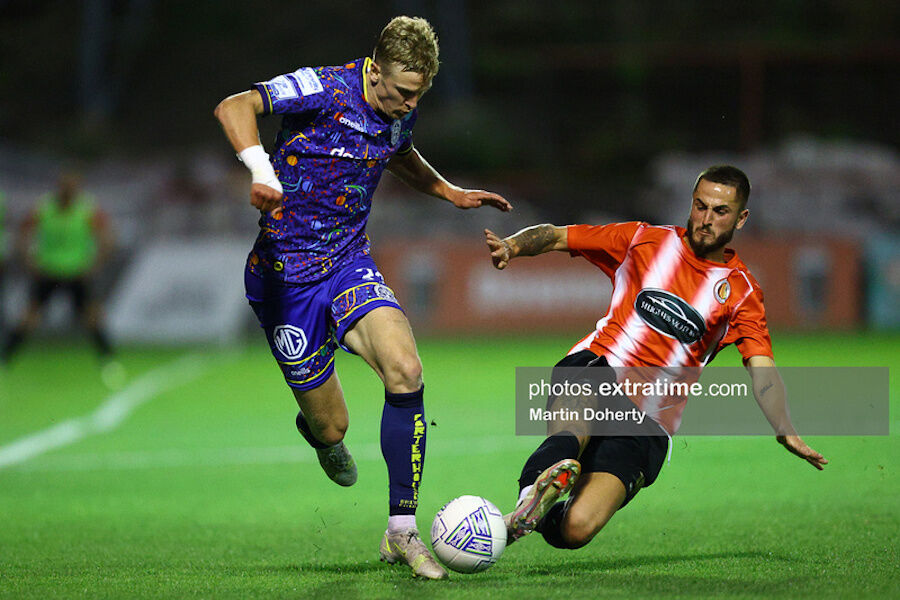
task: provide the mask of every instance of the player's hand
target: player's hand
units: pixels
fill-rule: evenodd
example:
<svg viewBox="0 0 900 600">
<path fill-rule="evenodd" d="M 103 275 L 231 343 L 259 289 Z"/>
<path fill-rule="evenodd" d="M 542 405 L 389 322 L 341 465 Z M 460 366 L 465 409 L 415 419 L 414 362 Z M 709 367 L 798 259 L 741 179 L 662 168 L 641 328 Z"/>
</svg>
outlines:
<svg viewBox="0 0 900 600">
<path fill-rule="evenodd" d="M 829 463 L 822 455 L 811 448 L 798 436 L 777 436 L 777 441 L 785 447 L 791 453 L 805 460 L 819 470 L 823 470 L 824 465 Z"/>
<path fill-rule="evenodd" d="M 489 249 L 494 267 L 500 270 L 504 269 L 512 258 L 511 253 L 511 249 L 508 243 L 501 239 L 495 233 L 488 229 L 485 229 L 486 242 Z"/>
<path fill-rule="evenodd" d="M 259 183 L 253 183 L 251 186 L 250 201 L 251 205 L 262 211 L 271 213 L 274 216 L 281 213 L 283 195 L 278 191 L 266 185 Z"/>
<path fill-rule="evenodd" d="M 508 212 L 512 211 L 512 205 L 504 198 L 498 194 L 482 190 L 460 190 L 460 193 L 453 196 L 450 200 L 456 207 L 463 209 L 476 208 L 487 205 L 492 206 L 504 212 Z"/>
</svg>

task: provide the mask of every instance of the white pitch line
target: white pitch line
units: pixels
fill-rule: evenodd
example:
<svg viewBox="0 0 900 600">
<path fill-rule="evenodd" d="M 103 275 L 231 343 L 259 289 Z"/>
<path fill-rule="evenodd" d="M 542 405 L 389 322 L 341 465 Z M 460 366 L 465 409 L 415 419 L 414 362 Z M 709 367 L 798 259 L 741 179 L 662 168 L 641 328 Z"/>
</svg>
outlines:
<svg viewBox="0 0 900 600">
<path fill-rule="evenodd" d="M 141 405 L 163 393 L 196 379 L 208 370 L 208 362 L 198 355 L 187 355 L 173 362 L 146 373 L 122 390 L 112 395 L 91 414 L 71 419 L 39 432 L 24 437 L 0 447 L 0 469 L 19 464 L 57 448 L 72 444 L 92 435 L 96 435 L 115 429 Z"/>
</svg>

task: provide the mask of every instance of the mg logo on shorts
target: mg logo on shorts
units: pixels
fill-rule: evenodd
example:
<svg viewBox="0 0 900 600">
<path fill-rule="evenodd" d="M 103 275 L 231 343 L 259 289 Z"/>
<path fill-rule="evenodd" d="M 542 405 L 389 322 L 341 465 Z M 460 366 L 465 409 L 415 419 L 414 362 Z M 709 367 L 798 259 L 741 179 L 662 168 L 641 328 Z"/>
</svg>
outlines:
<svg viewBox="0 0 900 600">
<path fill-rule="evenodd" d="M 663 290 L 649 288 L 641 291 L 637 296 L 634 306 L 641 319 L 654 330 L 668 337 L 674 338 L 683 343 L 692 344 L 698 341 L 706 331 L 705 321 L 698 311 L 686 301 L 676 295 Z"/>
<path fill-rule="evenodd" d="M 305 350 L 307 345 L 307 339 L 304 331 L 297 327 L 290 325 L 280 325 L 275 328 L 273 334 L 273 340 L 276 347 L 281 354 L 286 358 L 290 360 L 300 358 Z"/>
</svg>

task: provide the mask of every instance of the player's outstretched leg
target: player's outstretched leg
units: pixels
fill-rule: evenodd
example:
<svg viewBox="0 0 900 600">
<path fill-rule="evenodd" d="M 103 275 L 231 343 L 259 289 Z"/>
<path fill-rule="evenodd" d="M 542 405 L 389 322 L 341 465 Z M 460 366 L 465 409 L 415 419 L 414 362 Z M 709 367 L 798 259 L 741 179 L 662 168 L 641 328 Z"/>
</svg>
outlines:
<svg viewBox="0 0 900 600">
<path fill-rule="evenodd" d="M 356 463 L 343 441 L 330 446 L 319 441 L 314 437 L 301 410 L 297 415 L 296 422 L 297 429 L 306 440 L 315 450 L 321 467 L 328 477 L 337 484 L 347 487 L 351 486 L 357 481 L 358 475 Z"/>
<path fill-rule="evenodd" d="M 553 505 L 535 529 L 542 534 L 546 542 L 555 548 L 574 549 L 583 547 L 593 539 L 626 501 L 626 489 L 619 477 L 607 472 L 586 472 L 579 477 L 578 487 L 566 502 L 558 502 Z M 632 498 L 636 492 L 638 488 L 633 488 Z"/>
<path fill-rule="evenodd" d="M 563 459 L 542 472 L 520 500 L 513 512 L 503 517 L 507 525 L 508 544 L 524 536 L 533 531 L 541 520 L 560 498 L 569 492 L 574 485 L 581 470 L 580 463 L 574 459 Z"/>
<path fill-rule="evenodd" d="M 524 464 L 519 480 L 520 497 L 529 485 L 532 485 L 547 468 L 565 459 L 579 459 L 580 449 L 579 437 L 568 431 L 564 431 L 548 436 L 541 444 L 529 457 Z"/>
<path fill-rule="evenodd" d="M 426 422 L 424 416 L 423 387 L 414 392 L 407 393 L 386 392 L 381 427 L 381 448 L 388 468 L 389 480 L 389 511 L 388 528 L 381 542 L 380 551 L 381 560 L 391 564 L 402 560 L 411 567 L 413 575 L 431 579 L 444 579 L 448 576 L 446 570 L 435 561 L 420 538 L 416 527 L 415 514 L 418 502 L 418 487 L 421 479 L 426 446 Z"/>
<path fill-rule="evenodd" d="M 422 369 L 409 323 L 397 304 L 377 306 L 360 318 L 343 336 L 343 344 L 363 358 L 381 378 L 385 386 L 385 400 L 381 423 L 381 450 L 388 469 L 388 527 L 380 547 L 380 559 L 391 564 L 403 561 L 411 567 L 414 575 L 434 579 L 445 579 L 448 573 L 436 562 L 420 539 L 415 517 L 425 458 L 427 428 L 424 409 Z"/>
</svg>

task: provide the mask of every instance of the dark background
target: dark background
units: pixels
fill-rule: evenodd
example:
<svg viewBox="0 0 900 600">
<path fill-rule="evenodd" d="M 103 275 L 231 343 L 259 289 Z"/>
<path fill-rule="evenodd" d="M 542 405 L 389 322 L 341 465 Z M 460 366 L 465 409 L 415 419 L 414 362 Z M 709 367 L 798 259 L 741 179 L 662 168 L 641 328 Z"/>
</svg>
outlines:
<svg viewBox="0 0 900 600">
<path fill-rule="evenodd" d="M 492 210 L 457 211 L 412 191 L 386 175 L 375 194 L 368 230 L 379 265 L 408 308 L 417 331 L 451 331 L 546 327 L 581 329 L 601 310 L 602 289 L 583 290 L 597 305 L 543 304 L 562 288 L 598 281 L 565 262 L 534 261 L 503 280 L 484 276 L 483 227 L 506 235 L 533 223 L 599 223 L 635 219 L 661 224 L 684 224 L 695 175 L 712 164 L 732 163 L 747 171 L 752 183 L 751 216 L 734 245 L 767 291 L 767 308 L 774 326 L 814 328 L 900 328 L 900 38 L 900 3 L 868 0 L 772 0 L 767 2 L 610 0 L 602 2 L 460 1 L 439 0 L 349 1 L 0 0 L 0 235 L 0 264 L 5 262 L 7 283 L 0 312 L 12 323 L 25 303 L 27 279 L 16 237 L 19 225 L 41 196 L 53 190 L 59 171 L 74 168 L 84 174 L 84 189 L 112 219 L 117 239 L 115 259 L 98 274 L 99 287 L 108 297 L 113 324 L 153 320 L 123 316 L 127 291 L 180 289 L 170 279 L 146 280 L 138 277 L 140 261 L 159 252 L 184 253 L 184 242 L 205 258 L 228 251 L 231 262 L 220 271 L 236 275 L 258 229 L 247 199 L 249 178 L 212 116 L 218 101 L 259 81 L 306 66 L 341 64 L 370 54 L 380 31 L 394 14 L 428 17 L 440 38 L 441 70 L 421 104 L 415 135 L 416 148 L 451 182 L 503 193 L 517 208 L 511 215 Z M 243 302 L 238 275 L 227 290 L 214 281 L 199 291 Z M 499 296 L 521 301 L 516 311 L 504 306 L 505 322 L 483 309 Z M 261 138 L 271 152 L 279 118 L 260 118 Z M 176 294 L 153 305 L 173 314 L 186 306 Z"/>
<path fill-rule="evenodd" d="M 220 99 L 260 80 L 307 65 L 337 64 L 369 53 L 382 26 L 396 13 L 416 14 L 430 18 L 441 40 L 442 70 L 422 104 L 416 142 L 428 159 L 445 171 L 519 182 L 536 198 L 553 190 L 561 203 L 554 207 L 561 220 L 579 215 L 578 190 L 591 190 L 611 211 L 628 212 L 629 198 L 650 159 L 663 151 L 749 151 L 800 132 L 828 139 L 853 138 L 896 146 L 900 136 L 896 109 L 900 95 L 900 3 L 865 0 L 841 1 L 777 0 L 762 3 L 689 0 L 670 3 L 628 0 L 601 2 L 427 2 L 249 2 L 138 0 L 26 1 L 0 1 L 0 138 L 4 143 L 76 157 L 187 155 L 202 147 L 228 153 L 211 111 Z"/>
</svg>

